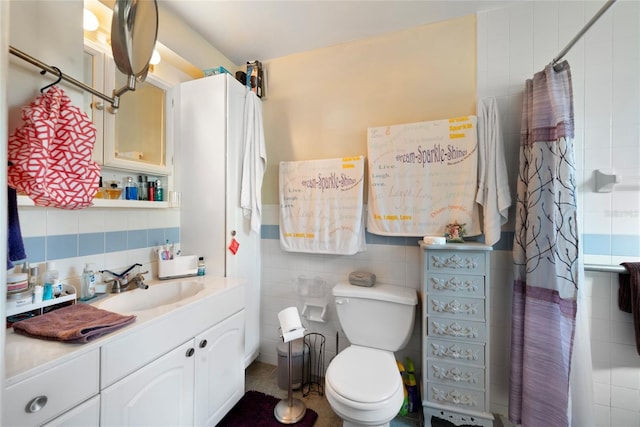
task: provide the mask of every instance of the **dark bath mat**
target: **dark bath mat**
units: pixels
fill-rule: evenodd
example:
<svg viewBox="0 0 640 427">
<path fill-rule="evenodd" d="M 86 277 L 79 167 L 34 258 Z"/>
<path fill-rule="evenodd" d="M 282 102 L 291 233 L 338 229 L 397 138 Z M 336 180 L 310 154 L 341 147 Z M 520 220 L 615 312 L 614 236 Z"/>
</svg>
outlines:
<svg viewBox="0 0 640 427">
<path fill-rule="evenodd" d="M 251 390 L 247 392 L 220 422 L 216 427 L 281 427 L 285 425 L 279 422 L 274 415 L 274 409 L 276 405 L 281 399 L 256 391 Z M 318 417 L 317 413 L 307 407 L 305 415 L 298 423 L 291 425 L 299 427 L 312 427 Z"/>
</svg>

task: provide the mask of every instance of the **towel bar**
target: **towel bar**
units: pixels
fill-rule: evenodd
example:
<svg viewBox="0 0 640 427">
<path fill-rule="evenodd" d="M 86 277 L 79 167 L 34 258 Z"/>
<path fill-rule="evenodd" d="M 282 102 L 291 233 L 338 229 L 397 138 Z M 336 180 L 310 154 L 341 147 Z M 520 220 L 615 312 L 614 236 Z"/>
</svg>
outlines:
<svg viewBox="0 0 640 427">
<path fill-rule="evenodd" d="M 620 265 L 593 264 L 592 264 L 584 264 L 584 271 L 592 271 L 612 273 L 628 273 L 627 269 L 624 266 Z"/>
</svg>

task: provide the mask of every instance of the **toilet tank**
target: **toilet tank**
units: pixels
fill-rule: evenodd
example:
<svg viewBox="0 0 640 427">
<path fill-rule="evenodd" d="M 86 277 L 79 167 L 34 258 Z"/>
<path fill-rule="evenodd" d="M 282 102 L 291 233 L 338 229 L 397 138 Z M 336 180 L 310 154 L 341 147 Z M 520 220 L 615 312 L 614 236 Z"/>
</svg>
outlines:
<svg viewBox="0 0 640 427">
<path fill-rule="evenodd" d="M 348 340 L 352 344 L 392 351 L 396 351 L 405 347 L 411 336 L 415 321 L 415 310 L 417 303 L 417 291 L 410 288 L 392 285 L 377 284 L 371 287 L 355 286 L 348 283 L 339 283 L 332 290 L 340 324 Z"/>
</svg>

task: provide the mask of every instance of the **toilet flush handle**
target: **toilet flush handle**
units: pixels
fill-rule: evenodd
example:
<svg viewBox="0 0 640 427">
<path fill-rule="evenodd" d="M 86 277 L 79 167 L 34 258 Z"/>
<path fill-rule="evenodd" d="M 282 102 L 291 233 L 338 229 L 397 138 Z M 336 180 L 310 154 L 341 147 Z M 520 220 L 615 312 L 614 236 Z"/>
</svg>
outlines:
<svg viewBox="0 0 640 427">
<path fill-rule="evenodd" d="M 335 301 L 336 305 L 341 305 L 349 302 L 349 299 L 347 298 L 337 298 Z"/>
</svg>

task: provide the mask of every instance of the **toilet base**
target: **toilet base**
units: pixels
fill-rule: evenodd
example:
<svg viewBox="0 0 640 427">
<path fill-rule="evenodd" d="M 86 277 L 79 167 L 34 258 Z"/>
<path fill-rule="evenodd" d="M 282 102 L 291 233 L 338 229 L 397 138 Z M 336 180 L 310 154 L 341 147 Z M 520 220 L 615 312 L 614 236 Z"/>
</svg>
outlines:
<svg viewBox="0 0 640 427">
<path fill-rule="evenodd" d="M 390 427 L 390 422 L 377 426 L 366 425 L 362 424 L 354 423 L 349 421 L 343 420 L 343 427 Z"/>
</svg>

